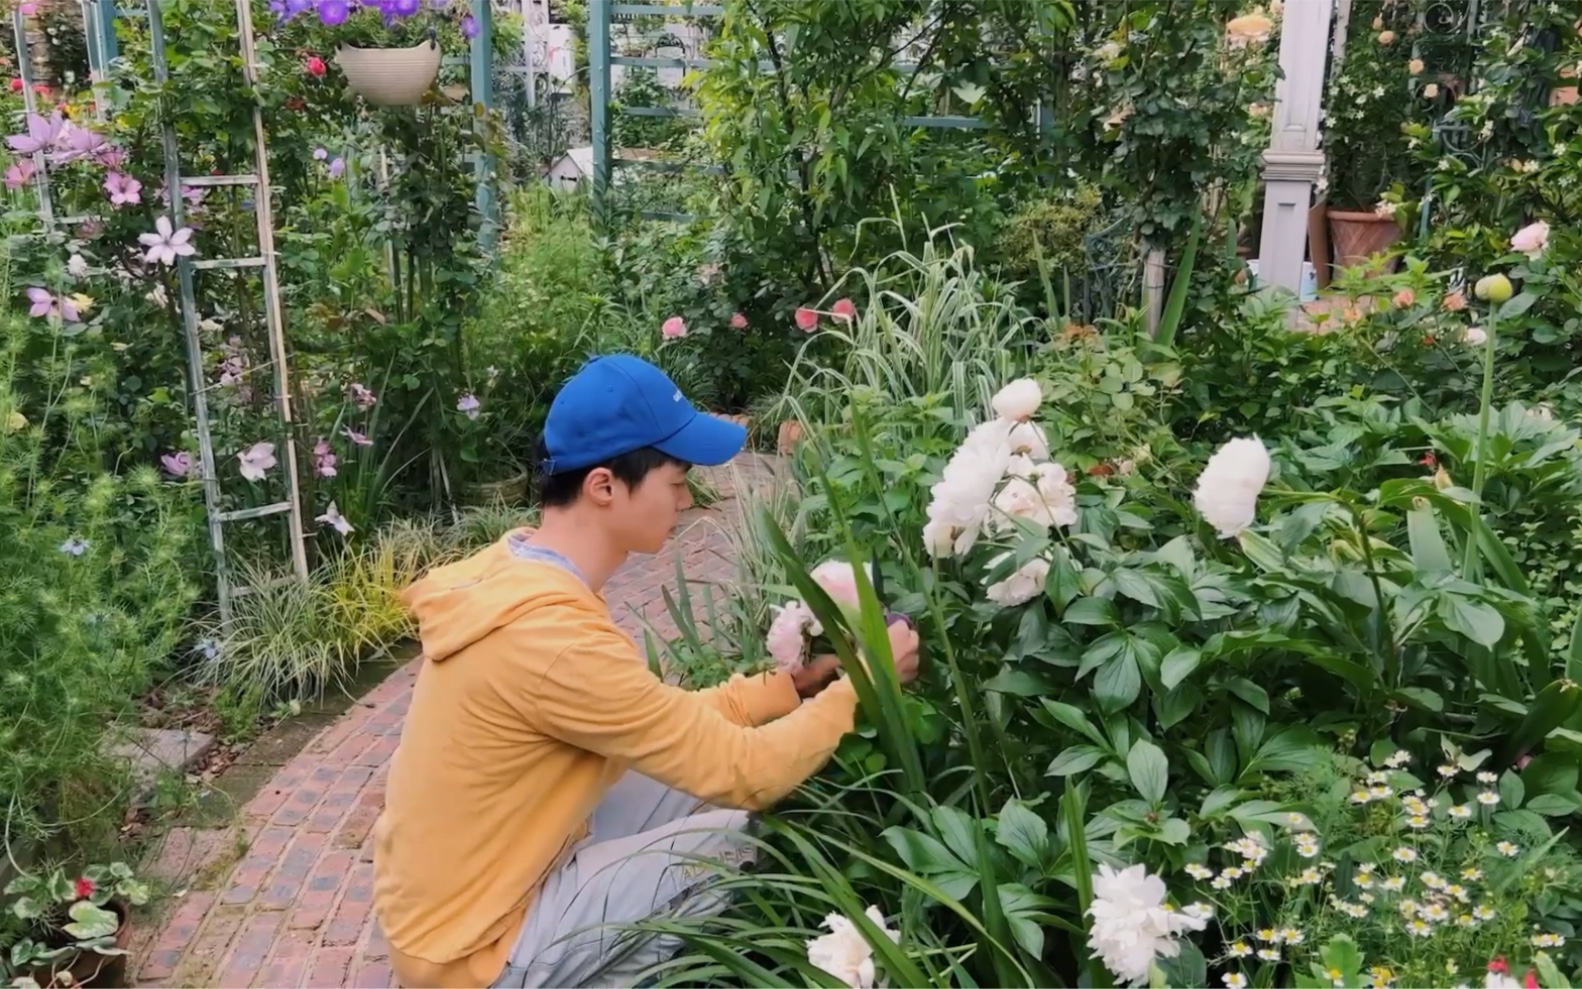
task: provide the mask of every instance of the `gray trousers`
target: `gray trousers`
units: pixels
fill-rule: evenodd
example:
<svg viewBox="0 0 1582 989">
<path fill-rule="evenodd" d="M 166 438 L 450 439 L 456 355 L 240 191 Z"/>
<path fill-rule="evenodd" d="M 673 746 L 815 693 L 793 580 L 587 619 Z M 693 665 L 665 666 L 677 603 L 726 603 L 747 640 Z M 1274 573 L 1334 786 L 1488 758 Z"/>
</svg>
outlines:
<svg viewBox="0 0 1582 989">
<path fill-rule="evenodd" d="M 609 791 L 592 816 L 589 836 L 577 846 L 567 864 L 548 878 L 532 904 L 503 974 L 494 984 L 495 989 L 532 989 L 550 987 L 630 989 L 647 969 L 673 955 L 681 946 L 678 938 L 619 929 L 640 920 L 712 916 L 724 910 L 728 897 L 709 882 L 722 872 L 752 862 L 756 848 L 746 837 L 747 811 L 716 809 L 643 775 L 629 772 Z"/>
</svg>

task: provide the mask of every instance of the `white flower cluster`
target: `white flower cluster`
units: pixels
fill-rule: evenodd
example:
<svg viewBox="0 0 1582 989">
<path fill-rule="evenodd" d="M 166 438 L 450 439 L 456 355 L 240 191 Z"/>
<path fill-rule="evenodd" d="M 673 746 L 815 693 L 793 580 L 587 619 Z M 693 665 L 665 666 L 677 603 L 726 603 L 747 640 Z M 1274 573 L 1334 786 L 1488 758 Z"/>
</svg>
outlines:
<svg viewBox="0 0 1582 989">
<path fill-rule="evenodd" d="M 1212 909 L 1204 904 L 1194 904 L 1182 910 L 1173 909 L 1166 902 L 1167 891 L 1163 879 L 1147 873 L 1143 865 L 1135 865 L 1118 872 L 1102 863 L 1093 878 L 1093 901 L 1089 909 L 1092 920 L 1088 946 L 1117 979 L 1130 983 L 1138 983 L 1146 979 L 1153 961 L 1159 957 L 1175 957 L 1180 950 L 1178 936 L 1189 931 L 1203 931 L 1212 915 Z"/>
<path fill-rule="evenodd" d="M 933 486 L 923 538 L 930 554 L 937 558 L 965 555 L 985 532 L 995 536 L 1016 531 L 1019 519 L 1047 528 L 1073 525 L 1077 519 L 1075 492 L 1062 465 L 1052 461 L 1044 432 L 1031 418 L 1042 403 L 1042 390 L 1033 379 L 1019 379 L 1003 387 L 990 402 L 997 417 L 973 428 L 947 464 L 940 481 Z M 1006 607 L 1024 603 L 1042 592 L 1050 563 L 1036 557 L 987 589 L 988 598 Z M 1003 553 L 989 563 L 991 570 L 1009 556 Z"/>
</svg>

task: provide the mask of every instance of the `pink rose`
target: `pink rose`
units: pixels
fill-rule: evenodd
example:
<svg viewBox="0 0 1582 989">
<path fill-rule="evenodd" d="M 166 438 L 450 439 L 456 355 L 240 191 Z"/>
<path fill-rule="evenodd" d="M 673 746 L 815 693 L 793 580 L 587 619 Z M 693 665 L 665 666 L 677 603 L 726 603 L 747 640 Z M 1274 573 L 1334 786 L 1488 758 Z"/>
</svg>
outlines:
<svg viewBox="0 0 1582 989">
<path fill-rule="evenodd" d="M 673 316 L 664 321 L 661 328 L 662 336 L 668 339 L 683 338 L 687 333 L 686 326 L 681 316 Z"/>
<path fill-rule="evenodd" d="M 850 298 L 842 298 L 834 303 L 831 312 L 834 319 L 838 322 L 850 324 L 856 317 L 856 307 Z"/>
<path fill-rule="evenodd" d="M 808 308 L 800 307 L 795 310 L 794 319 L 797 327 L 805 332 L 810 333 L 817 327 L 819 319 L 817 312 Z"/>
<path fill-rule="evenodd" d="M 742 330 L 746 329 L 748 326 L 747 318 L 740 312 L 734 312 L 730 319 L 730 325 L 733 329 Z"/>
</svg>

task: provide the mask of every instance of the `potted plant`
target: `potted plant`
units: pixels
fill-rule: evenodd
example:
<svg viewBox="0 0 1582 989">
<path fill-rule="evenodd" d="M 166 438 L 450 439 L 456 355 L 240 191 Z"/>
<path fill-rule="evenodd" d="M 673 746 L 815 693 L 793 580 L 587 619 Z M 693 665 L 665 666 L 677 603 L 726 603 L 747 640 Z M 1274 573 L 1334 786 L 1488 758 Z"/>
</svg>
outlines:
<svg viewBox="0 0 1582 989">
<path fill-rule="evenodd" d="M 1410 16 L 1403 5 L 1389 6 L 1375 0 L 1355 8 L 1351 22 L 1362 27 L 1349 38 L 1341 65 L 1332 71 L 1325 103 L 1327 117 L 1324 144 L 1329 164 L 1327 212 L 1335 265 L 1342 268 L 1354 266 L 1390 248 L 1402 234 L 1393 206 L 1382 201 L 1384 193 L 1398 183 L 1411 184 L 1412 157 L 1402 127 L 1411 120 L 1426 82 L 1421 62 L 1412 56 Z"/>
<path fill-rule="evenodd" d="M 348 88 L 379 107 L 417 105 L 437 78 L 444 46 L 459 47 L 452 38 L 470 40 L 479 30 L 464 4 L 439 0 L 277 0 L 282 17 L 289 22 L 302 13 L 315 42 L 335 51 L 335 62 L 346 77 Z"/>
<path fill-rule="evenodd" d="M 126 950 L 131 934 L 130 908 L 148 903 L 149 891 L 124 862 L 90 867 L 74 879 L 58 867 L 42 875 L 23 874 L 5 887 L 11 915 L 23 924 L 21 936 L 9 945 L 2 960 L 15 987 L 103 987 L 117 989 L 126 983 Z"/>
</svg>

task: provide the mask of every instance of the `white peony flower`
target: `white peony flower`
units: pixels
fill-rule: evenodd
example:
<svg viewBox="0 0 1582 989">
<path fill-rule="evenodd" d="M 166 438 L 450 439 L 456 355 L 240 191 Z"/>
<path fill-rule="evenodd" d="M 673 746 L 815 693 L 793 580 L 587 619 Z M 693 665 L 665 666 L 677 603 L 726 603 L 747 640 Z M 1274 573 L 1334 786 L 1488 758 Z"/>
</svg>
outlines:
<svg viewBox="0 0 1582 989">
<path fill-rule="evenodd" d="M 79 254 L 74 253 L 70 257 L 66 265 L 68 273 L 74 278 L 78 279 L 85 278 L 89 272 L 89 266 L 85 259 Z"/>
<path fill-rule="evenodd" d="M 929 524 L 925 531 L 925 542 L 933 556 L 949 556 L 967 552 L 976 541 L 998 484 L 1004 476 L 1012 455 L 1009 442 L 1011 421 L 1000 419 L 983 423 L 971 432 L 947 465 L 940 481 L 931 488 L 932 499 L 927 511 Z"/>
<path fill-rule="evenodd" d="M 1032 465 L 1029 461 L 1025 472 L 1013 469 L 1013 476 L 993 499 L 994 512 L 989 521 L 990 530 L 997 532 L 1015 531 L 1017 518 L 1030 519 L 1045 528 L 1073 525 L 1077 519 L 1074 488 L 1067 482 L 1064 468 L 1055 462 Z"/>
<path fill-rule="evenodd" d="M 1008 438 L 1013 453 L 1039 460 L 1048 459 L 1050 453 L 1044 431 L 1037 423 L 1026 421 L 1017 424 L 1010 431 Z"/>
<path fill-rule="evenodd" d="M 1050 565 L 1047 560 L 1034 557 L 1004 579 L 987 587 L 986 594 L 988 599 L 1004 607 L 1013 607 L 1026 603 L 1043 593 Z M 1013 554 L 1004 552 L 988 563 L 991 571 Z"/>
<path fill-rule="evenodd" d="M 991 405 L 995 413 L 1002 418 L 1020 421 L 1028 420 L 1042 403 L 1041 388 L 1037 382 L 1029 377 L 1010 382 L 993 396 Z"/>
<path fill-rule="evenodd" d="M 1195 911 L 1191 914 L 1166 907 L 1167 888 L 1159 877 L 1148 874 L 1144 866 L 1134 865 L 1119 872 L 1103 863 L 1093 878 L 1093 901 L 1089 911 L 1092 921 L 1088 945 L 1091 950 L 1118 979 L 1137 984 L 1147 978 L 1151 964 L 1158 957 L 1175 957 L 1179 951 L 1178 937 L 1182 932 L 1203 930 L 1209 918 Z"/>
<path fill-rule="evenodd" d="M 839 979 L 852 989 L 874 989 L 877 978 L 871 947 L 857 926 L 847 918 L 837 914 L 829 914 L 823 924 L 831 933 L 808 941 L 806 946 L 808 962 Z M 899 943 L 900 934 L 886 927 L 884 918 L 877 907 L 869 906 L 864 913 L 893 943 Z"/>
<path fill-rule="evenodd" d="M 1234 537 L 1249 527 L 1255 519 L 1258 497 L 1267 481 L 1271 467 L 1270 456 L 1261 441 L 1255 437 L 1233 439 L 1221 446 L 1212 456 L 1200 476 L 1194 497 L 1194 503 L 1201 516 L 1224 538 Z"/>
</svg>

